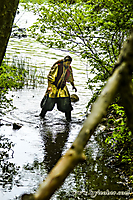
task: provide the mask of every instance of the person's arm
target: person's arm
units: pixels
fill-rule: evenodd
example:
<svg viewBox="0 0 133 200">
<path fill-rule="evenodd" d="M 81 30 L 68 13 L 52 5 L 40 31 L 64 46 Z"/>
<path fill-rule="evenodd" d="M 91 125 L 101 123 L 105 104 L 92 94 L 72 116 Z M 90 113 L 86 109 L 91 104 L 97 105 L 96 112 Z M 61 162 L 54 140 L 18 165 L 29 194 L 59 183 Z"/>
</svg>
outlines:
<svg viewBox="0 0 133 200">
<path fill-rule="evenodd" d="M 77 92 L 77 88 L 75 87 L 74 82 L 71 82 L 72 88 L 73 90 L 74 88 L 75 92 Z"/>
<path fill-rule="evenodd" d="M 52 91 L 51 83 L 48 79 L 48 88 L 47 89 L 48 93 L 51 93 Z"/>
<path fill-rule="evenodd" d="M 77 92 L 77 88 L 75 87 L 74 82 L 73 74 L 71 66 L 69 66 L 70 75 L 69 76 L 67 80 L 67 82 L 70 82 L 72 86 L 72 89 L 76 90 L 74 91 Z"/>
</svg>

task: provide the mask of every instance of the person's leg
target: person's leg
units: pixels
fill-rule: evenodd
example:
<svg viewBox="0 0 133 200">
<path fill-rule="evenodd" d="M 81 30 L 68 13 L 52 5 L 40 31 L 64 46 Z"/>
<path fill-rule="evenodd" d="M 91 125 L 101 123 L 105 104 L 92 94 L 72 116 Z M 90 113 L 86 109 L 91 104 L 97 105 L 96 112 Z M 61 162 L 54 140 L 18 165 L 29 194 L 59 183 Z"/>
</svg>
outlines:
<svg viewBox="0 0 133 200">
<path fill-rule="evenodd" d="M 41 112 L 39 116 L 43 118 L 44 118 L 47 111 L 44 111 L 46 110 L 42 108 Z"/>
<path fill-rule="evenodd" d="M 63 98 L 58 98 L 57 101 L 57 107 L 59 111 L 60 109 L 60 111 L 65 113 L 65 116 L 67 121 L 71 121 L 71 110 L 73 109 L 71 103 L 71 101 L 69 97 L 61 97 Z"/>
<path fill-rule="evenodd" d="M 43 105 L 40 115 L 43 119 L 44 118 L 47 111 L 52 111 L 55 105 L 56 99 L 54 98 L 48 98 L 44 105 Z"/>
<path fill-rule="evenodd" d="M 71 121 L 71 111 L 67 111 L 69 112 L 65 112 L 65 116 L 67 121 Z"/>
</svg>

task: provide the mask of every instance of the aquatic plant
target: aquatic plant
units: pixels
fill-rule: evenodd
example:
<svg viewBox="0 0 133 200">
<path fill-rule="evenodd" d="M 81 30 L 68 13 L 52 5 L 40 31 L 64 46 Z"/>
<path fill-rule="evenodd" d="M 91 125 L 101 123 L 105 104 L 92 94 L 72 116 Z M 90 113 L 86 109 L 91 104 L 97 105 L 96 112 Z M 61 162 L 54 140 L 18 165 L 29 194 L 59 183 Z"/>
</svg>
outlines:
<svg viewBox="0 0 133 200">
<path fill-rule="evenodd" d="M 9 66 L 9 59 L 5 59 L 2 66 L 1 65 L 0 78 L 0 87 L 1 91 L 0 96 L 0 116 L 1 116 L 11 109 L 13 109 L 12 99 L 8 99 L 7 96 L 8 92 L 15 89 L 16 90 L 24 88 L 25 86 L 30 88 L 34 88 L 38 86 L 39 85 L 44 84 L 44 74 L 43 70 L 37 70 L 35 66 L 35 68 L 30 68 L 29 64 L 26 63 L 28 62 L 24 59 L 20 59 L 16 57 L 14 57 L 12 61 L 12 64 L 11 62 Z"/>
<path fill-rule="evenodd" d="M 18 68 L 18 73 L 22 74 L 22 76 L 24 80 L 24 86 L 31 88 L 33 88 L 37 87 L 41 85 L 44 85 L 45 69 L 44 67 L 44 69 L 40 68 L 37 68 L 34 63 L 31 63 L 31 60 L 28 58 L 24 58 L 22 57 L 20 58 L 16 56 L 14 57 L 13 57 L 10 65 L 12 66 L 16 66 L 17 70 Z"/>
<path fill-rule="evenodd" d="M 5 114 L 5 110 L 9 109 L 9 107 L 13 107 L 12 102 L 12 100 L 7 98 L 7 96 L 5 95 L 7 95 L 9 90 L 18 89 L 22 88 L 24 84 L 24 80 L 23 75 L 19 73 L 17 68 L 14 66 L 10 67 L 3 63 L 2 67 L 1 65 L 0 78 L 0 90 L 1 88 L 0 97 L 0 115 Z M 24 71 L 23 72 L 24 74 Z"/>
</svg>

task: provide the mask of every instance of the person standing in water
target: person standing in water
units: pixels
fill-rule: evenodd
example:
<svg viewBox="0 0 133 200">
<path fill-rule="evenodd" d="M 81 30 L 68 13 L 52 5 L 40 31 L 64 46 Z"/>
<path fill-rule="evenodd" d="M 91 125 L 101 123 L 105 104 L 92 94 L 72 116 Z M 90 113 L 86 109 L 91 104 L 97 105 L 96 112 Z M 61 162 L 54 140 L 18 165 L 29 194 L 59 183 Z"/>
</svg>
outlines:
<svg viewBox="0 0 133 200">
<path fill-rule="evenodd" d="M 48 111 L 52 111 L 56 103 L 57 103 L 57 109 L 60 111 L 65 113 L 66 120 L 70 121 L 71 119 L 71 112 L 73 108 L 72 108 L 70 96 L 68 89 L 66 85 L 66 82 L 70 82 L 72 86 L 72 89 L 74 89 L 76 93 L 77 91 L 77 90 L 74 84 L 74 80 L 71 66 L 70 65 L 72 61 L 72 59 L 70 56 L 66 56 L 65 58 L 56 62 L 52 67 L 48 75 L 48 87 L 45 95 L 41 102 L 41 106 L 42 110 L 40 114 L 41 117 L 45 117 L 46 112 Z"/>
</svg>

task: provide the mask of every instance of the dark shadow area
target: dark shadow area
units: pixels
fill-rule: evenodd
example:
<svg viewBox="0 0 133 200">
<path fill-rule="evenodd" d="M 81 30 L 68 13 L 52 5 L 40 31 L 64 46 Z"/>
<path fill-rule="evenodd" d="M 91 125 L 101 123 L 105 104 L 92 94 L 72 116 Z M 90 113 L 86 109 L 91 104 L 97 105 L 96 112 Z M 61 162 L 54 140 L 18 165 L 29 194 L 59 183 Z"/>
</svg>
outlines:
<svg viewBox="0 0 133 200">
<path fill-rule="evenodd" d="M 16 181 L 14 181 L 14 180 L 18 174 L 19 170 L 19 166 L 17 166 L 9 161 L 10 158 L 13 158 L 14 154 L 13 147 L 14 145 L 9 139 L 2 135 L 0 135 L 0 188 L 5 191 L 9 191 L 12 190 L 13 186 L 16 185 Z"/>
<path fill-rule="evenodd" d="M 70 129 L 70 123 L 67 122 L 67 121 L 60 118 L 57 118 L 53 119 L 51 114 L 50 118 L 42 120 L 42 122 L 40 126 L 40 134 L 44 143 L 44 161 L 47 171 L 49 172 L 54 166 L 60 158 L 62 156 L 62 152 L 66 142 L 69 135 Z"/>
<path fill-rule="evenodd" d="M 111 160 L 110 159 L 112 154 L 109 150 L 107 145 L 105 144 L 103 140 L 102 135 L 98 134 L 91 138 L 85 150 L 85 154 L 87 157 L 86 162 L 79 164 L 68 177 L 69 181 L 69 185 L 66 181 L 64 186 L 66 187 L 62 186 L 59 191 L 56 192 L 56 195 L 57 199 L 62 199 L 61 197 L 63 196 L 63 200 L 67 200 L 68 199 L 72 200 L 74 199 L 91 200 L 95 199 L 96 200 L 128 200 L 130 199 L 131 189 L 124 174 L 120 169 L 116 169 L 116 168 L 110 165 Z M 68 186 L 70 185 L 70 181 L 69 177 L 73 177 L 73 179 L 71 183 L 72 187 Z"/>
</svg>

